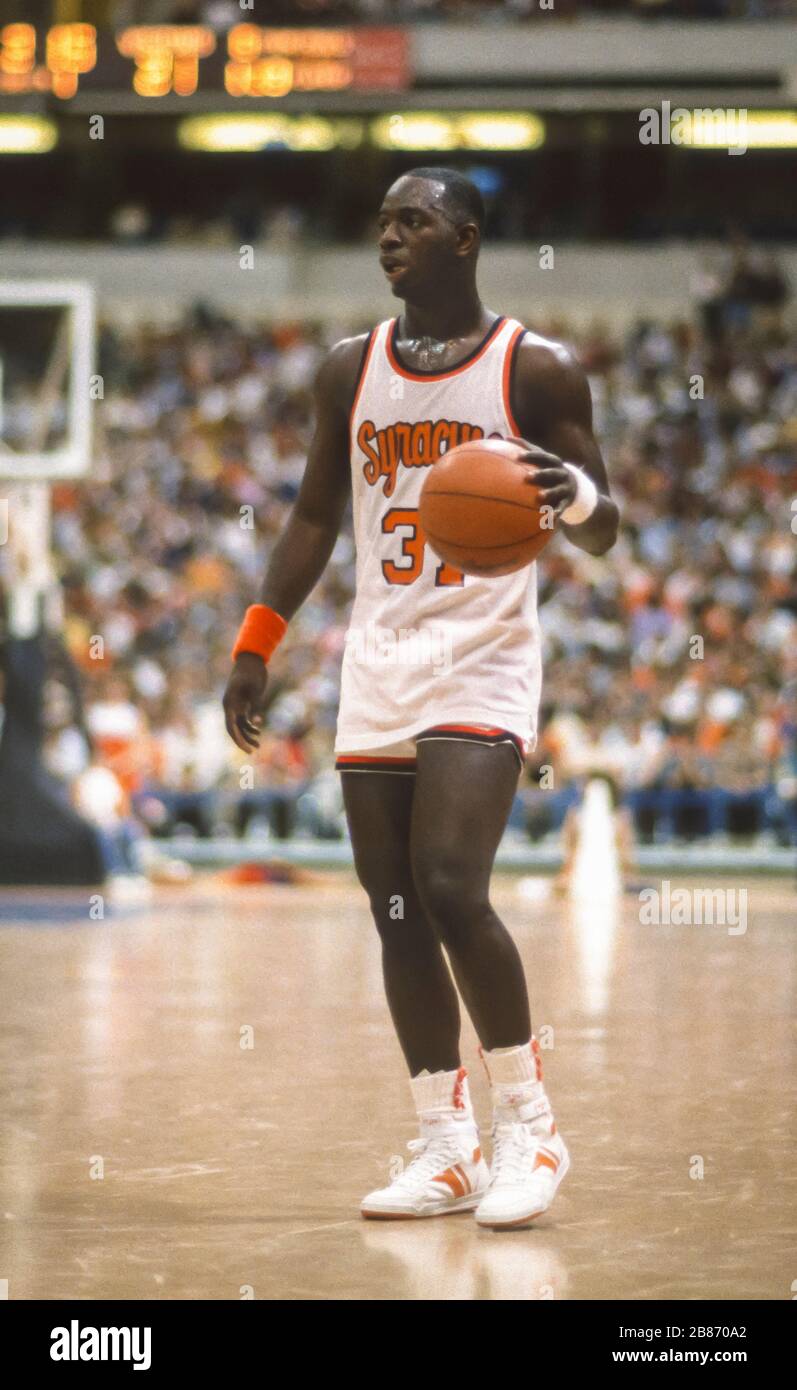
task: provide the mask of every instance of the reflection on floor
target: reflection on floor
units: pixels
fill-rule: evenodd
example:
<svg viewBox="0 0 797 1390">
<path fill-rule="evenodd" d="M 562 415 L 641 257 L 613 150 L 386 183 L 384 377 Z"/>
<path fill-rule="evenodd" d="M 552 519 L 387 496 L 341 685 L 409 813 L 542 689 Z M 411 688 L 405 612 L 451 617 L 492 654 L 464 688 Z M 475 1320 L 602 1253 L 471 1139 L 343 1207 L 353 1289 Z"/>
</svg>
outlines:
<svg viewBox="0 0 797 1390">
<path fill-rule="evenodd" d="M 525 957 L 549 1091 L 574 1164 L 552 1211 L 531 1231 L 501 1234 L 479 1231 L 468 1214 L 436 1221 L 371 1225 L 358 1218 L 359 1196 L 379 1182 L 414 1131 L 403 1067 L 382 995 L 378 947 L 362 894 L 350 878 L 334 877 L 306 887 L 163 890 L 141 911 L 90 921 L 88 906 L 60 923 L 49 908 L 36 920 L 26 894 L 15 924 L 6 898 L 0 932 L 0 1180 L 2 1191 L 0 1270 L 10 1298 L 257 1299 L 790 1299 L 794 1269 L 793 1060 L 794 891 L 787 882 L 749 881 L 746 931 L 719 925 L 651 925 L 641 920 L 638 895 L 552 899 L 546 885 L 501 879 L 494 896 Z M 473 1032 L 466 1021 L 462 1045 L 482 1123 L 489 1117 Z"/>
</svg>

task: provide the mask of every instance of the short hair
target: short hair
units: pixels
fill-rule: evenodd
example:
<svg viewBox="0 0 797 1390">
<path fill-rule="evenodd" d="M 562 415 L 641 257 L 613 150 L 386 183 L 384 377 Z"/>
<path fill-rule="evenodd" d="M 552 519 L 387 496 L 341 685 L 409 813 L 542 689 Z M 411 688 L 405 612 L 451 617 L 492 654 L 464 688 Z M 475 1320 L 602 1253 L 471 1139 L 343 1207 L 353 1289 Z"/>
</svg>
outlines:
<svg viewBox="0 0 797 1390">
<path fill-rule="evenodd" d="M 486 220 L 486 212 L 481 192 L 473 181 L 452 168 L 432 166 L 423 166 L 404 171 L 398 178 L 415 178 L 438 182 L 444 186 L 444 203 L 448 212 L 458 225 L 468 221 L 475 222 L 480 232 L 483 232 Z"/>
</svg>

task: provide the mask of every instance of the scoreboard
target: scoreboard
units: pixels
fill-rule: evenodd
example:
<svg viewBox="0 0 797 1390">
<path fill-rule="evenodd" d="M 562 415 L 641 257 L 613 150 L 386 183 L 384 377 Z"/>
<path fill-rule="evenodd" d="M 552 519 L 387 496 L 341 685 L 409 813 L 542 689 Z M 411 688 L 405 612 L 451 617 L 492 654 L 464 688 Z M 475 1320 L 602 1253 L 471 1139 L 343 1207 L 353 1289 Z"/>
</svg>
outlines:
<svg viewBox="0 0 797 1390">
<path fill-rule="evenodd" d="M 241 22 L 222 34 L 205 25 L 132 26 L 112 32 L 79 22 L 54 25 L 44 30 L 22 22 L 0 26 L 0 98 L 39 93 L 67 102 L 80 91 L 127 91 L 155 101 L 164 96 L 190 97 L 198 93 L 273 101 L 292 92 L 371 91 L 402 91 L 410 85 L 410 40 L 407 31 L 395 28 L 309 29 L 270 28 Z"/>
</svg>

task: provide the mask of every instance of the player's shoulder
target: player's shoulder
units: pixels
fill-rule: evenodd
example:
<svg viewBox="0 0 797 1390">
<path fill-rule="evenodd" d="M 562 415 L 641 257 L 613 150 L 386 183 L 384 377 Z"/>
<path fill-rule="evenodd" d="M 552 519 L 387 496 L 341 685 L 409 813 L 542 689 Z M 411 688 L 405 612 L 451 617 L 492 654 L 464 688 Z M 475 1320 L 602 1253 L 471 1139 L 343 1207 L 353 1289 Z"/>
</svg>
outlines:
<svg viewBox="0 0 797 1390">
<path fill-rule="evenodd" d="M 561 342 L 543 336 L 527 329 L 519 343 L 513 373 L 512 390 L 521 398 L 537 401 L 542 397 L 552 406 L 581 408 L 589 400 L 589 387 L 586 374 L 572 348 Z"/>
<path fill-rule="evenodd" d="M 543 336 L 527 328 L 518 343 L 517 362 L 522 371 L 556 376 L 582 370 L 573 349 L 561 342 Z"/>
<path fill-rule="evenodd" d="M 367 331 L 337 340 L 328 350 L 320 364 L 316 380 L 317 391 L 323 397 L 328 396 L 339 401 L 353 396 L 362 368 L 367 347 L 372 335 L 372 331 Z"/>
<path fill-rule="evenodd" d="M 356 375 L 361 368 L 364 356 L 374 330 L 370 330 L 341 339 L 334 343 L 328 352 L 324 363 L 331 372 L 345 373 L 353 371 Z"/>
</svg>

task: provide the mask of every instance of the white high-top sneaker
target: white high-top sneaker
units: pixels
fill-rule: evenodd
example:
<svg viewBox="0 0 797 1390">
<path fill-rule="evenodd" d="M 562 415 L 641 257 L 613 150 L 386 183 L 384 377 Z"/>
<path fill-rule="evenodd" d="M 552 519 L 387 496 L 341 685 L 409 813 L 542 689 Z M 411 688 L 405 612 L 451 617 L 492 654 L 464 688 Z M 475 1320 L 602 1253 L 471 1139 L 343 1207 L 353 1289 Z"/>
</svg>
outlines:
<svg viewBox="0 0 797 1390">
<path fill-rule="evenodd" d="M 479 1136 L 471 1106 L 465 1069 L 455 1072 L 424 1073 L 410 1081 L 420 1120 L 420 1137 L 407 1145 L 414 1156 L 406 1167 L 389 1185 L 368 1194 L 361 1203 L 361 1214 L 368 1219 L 401 1219 L 436 1216 L 475 1208 L 488 1187 L 489 1171 L 481 1153 Z"/>
<path fill-rule="evenodd" d="M 496 1229 L 525 1227 L 547 1210 L 570 1166 L 569 1153 L 557 1129 L 542 1081 L 542 1070 L 538 1044 L 534 1039 L 522 1047 L 481 1052 L 491 1079 L 494 1106 L 493 1145 L 490 1184 L 475 1213 L 478 1224 Z"/>
</svg>

